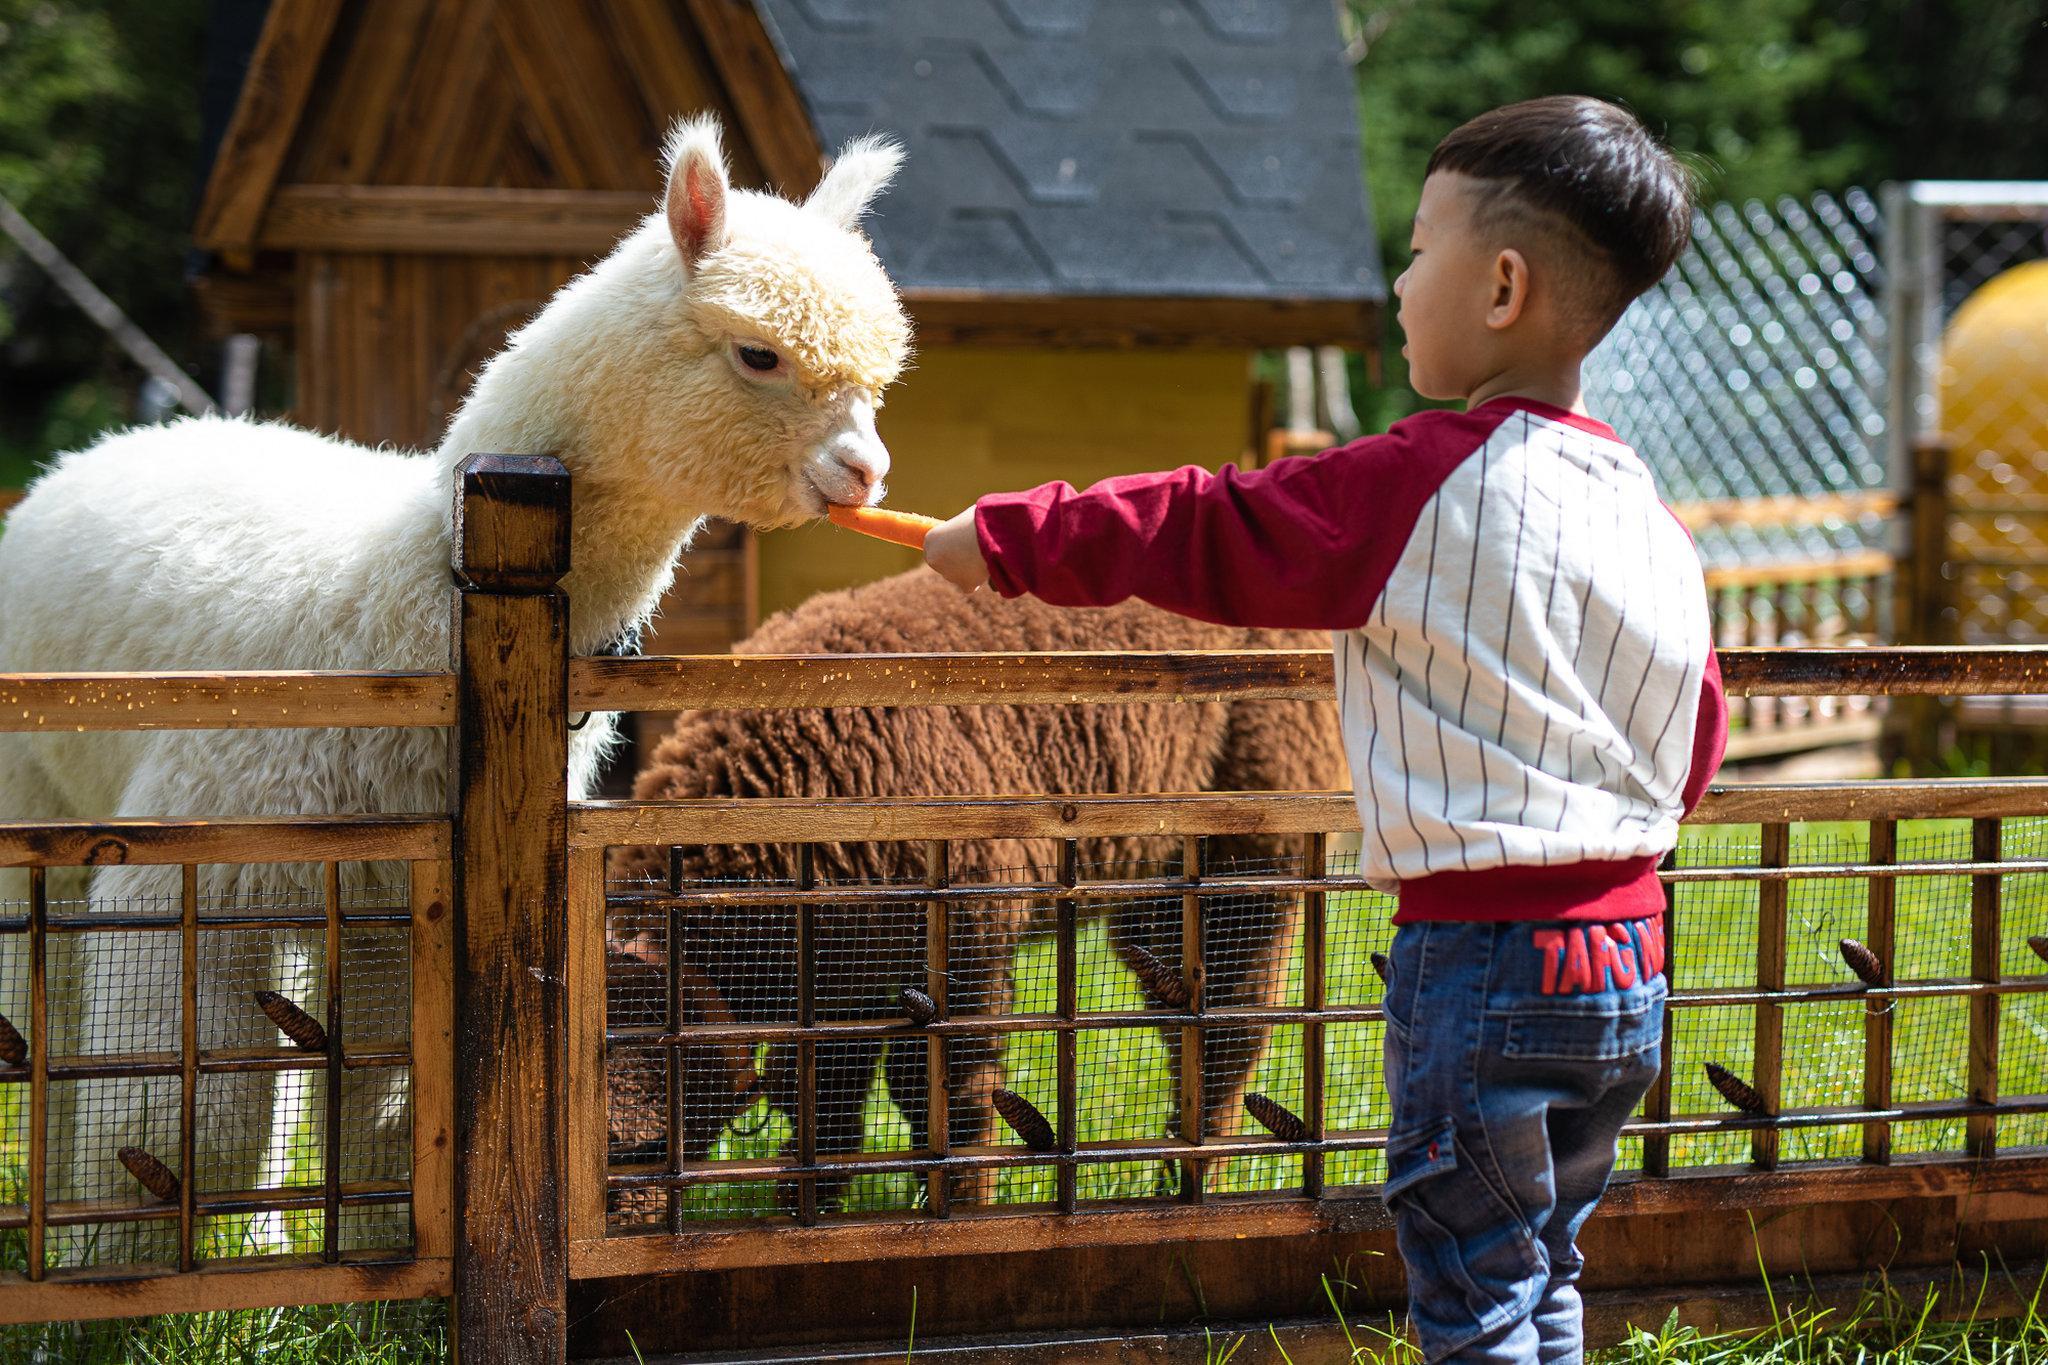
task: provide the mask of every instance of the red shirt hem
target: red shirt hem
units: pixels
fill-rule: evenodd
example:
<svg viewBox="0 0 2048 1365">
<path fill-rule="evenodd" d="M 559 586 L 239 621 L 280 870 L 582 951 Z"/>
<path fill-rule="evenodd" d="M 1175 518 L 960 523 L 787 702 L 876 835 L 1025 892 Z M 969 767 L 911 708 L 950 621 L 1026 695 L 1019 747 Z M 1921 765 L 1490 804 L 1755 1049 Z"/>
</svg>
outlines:
<svg viewBox="0 0 2048 1365">
<path fill-rule="evenodd" d="M 1625 922 L 1663 913 L 1665 906 L 1664 890 L 1657 876 L 1658 857 L 1646 857 L 1622 860 L 1589 860 L 1549 866 L 1510 866 L 1471 872 L 1446 872 L 1401 882 L 1394 922 L 1508 922 L 1531 921 Z"/>
</svg>

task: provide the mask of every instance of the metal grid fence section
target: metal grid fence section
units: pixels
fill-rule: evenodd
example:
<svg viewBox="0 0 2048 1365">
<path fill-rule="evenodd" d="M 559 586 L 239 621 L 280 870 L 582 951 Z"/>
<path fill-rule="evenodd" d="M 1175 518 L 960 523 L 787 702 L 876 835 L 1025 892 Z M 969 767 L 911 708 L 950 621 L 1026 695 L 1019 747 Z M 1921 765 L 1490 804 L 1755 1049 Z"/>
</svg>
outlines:
<svg viewBox="0 0 2048 1365">
<path fill-rule="evenodd" d="M 1587 398 L 1637 447 L 1672 502 L 1854 494 L 1887 488 L 1887 319 L 1881 303 L 1886 271 L 1877 247 L 1884 226 L 1876 201 L 1859 189 L 1841 195 L 1709 206 L 1696 215 L 1693 242 L 1664 281 L 1637 301 L 1589 358 L 1585 372 Z M 1883 547 L 1886 529 L 1880 516 L 1866 513 L 1807 525 L 1748 525 L 1702 528 L 1698 546 L 1709 567 L 1814 559 Z"/>
<path fill-rule="evenodd" d="M 1086 843 L 1064 841 L 1049 860 L 969 883 L 944 874 L 967 840 L 905 845 L 896 877 L 826 885 L 808 872 L 832 855 L 825 845 L 786 849 L 799 875 L 763 883 L 614 878 L 607 887 L 607 1236 L 896 1217 L 928 1220 L 995 1205 L 1066 1213 L 1093 1207 L 1356 1195 L 1380 1180 L 1388 1109 L 1379 1067 L 1383 1026 L 1375 961 L 1391 940 L 1390 899 L 1365 887 L 1342 837 L 1302 835 L 1285 856 L 1231 863 L 1198 838 L 1126 861 L 1090 860 Z M 2048 1140 L 2048 960 L 2048 820 L 1983 818 L 1695 826 L 1666 870 L 1672 1001 L 1664 1073 L 1626 1137 L 1623 1163 L 1652 1178 L 1679 1169 L 1917 1153 L 1971 1160 Z M 825 963 L 848 963 L 864 988 L 828 1004 Z"/>
<path fill-rule="evenodd" d="M 348 877 L 338 861 L 312 868 L 313 894 L 205 894 L 198 864 L 150 868 L 171 891 L 76 899 L 52 893 L 76 879 L 72 868 L 29 866 L 27 901 L 0 903 L 0 1172 L 0 1269 L 33 1281 L 78 1275 L 177 1269 L 280 1256 L 333 1265 L 363 1255 L 386 1259 L 412 1249 L 411 1031 L 412 907 L 404 886 Z"/>
</svg>

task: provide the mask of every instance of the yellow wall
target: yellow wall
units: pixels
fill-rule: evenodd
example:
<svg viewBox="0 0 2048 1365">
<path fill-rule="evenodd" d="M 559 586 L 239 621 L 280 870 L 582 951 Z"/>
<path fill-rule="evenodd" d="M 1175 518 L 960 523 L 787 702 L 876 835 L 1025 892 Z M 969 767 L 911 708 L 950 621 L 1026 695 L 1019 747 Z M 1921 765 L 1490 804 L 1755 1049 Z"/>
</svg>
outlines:
<svg viewBox="0 0 2048 1365">
<path fill-rule="evenodd" d="M 1250 357 L 1237 351 L 1139 353 L 938 348 L 923 352 L 889 396 L 878 425 L 893 458 L 888 505 L 944 517 L 960 510 L 980 495 L 1064 479 L 1082 487 L 1111 475 L 1195 463 L 1213 466 L 1241 458 L 1248 425 Z M 763 616 L 794 606 L 813 594 L 886 576 L 917 564 L 915 553 L 822 525 L 765 534 L 759 543 L 760 603 Z"/>
</svg>

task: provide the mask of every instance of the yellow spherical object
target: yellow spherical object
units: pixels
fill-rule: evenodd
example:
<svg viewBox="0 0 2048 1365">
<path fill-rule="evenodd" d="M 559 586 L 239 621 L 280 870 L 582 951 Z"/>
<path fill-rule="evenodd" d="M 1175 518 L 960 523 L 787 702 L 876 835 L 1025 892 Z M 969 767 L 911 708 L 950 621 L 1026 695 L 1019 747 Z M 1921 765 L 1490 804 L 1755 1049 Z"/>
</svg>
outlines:
<svg viewBox="0 0 2048 1365">
<path fill-rule="evenodd" d="M 1959 473 L 1978 465 L 2000 485 L 2024 479 L 2029 487 L 2048 480 L 2043 452 L 2048 452 L 2048 259 L 2020 265 L 1988 280 L 1966 299 L 1950 322 L 1944 339 L 1940 373 L 1941 429 L 1953 445 Z M 2005 478 L 1994 477 L 1998 462 L 2008 466 Z"/>
<path fill-rule="evenodd" d="M 2039 517 L 2011 515 L 1995 506 L 1999 501 L 2048 495 L 2048 259 L 2019 265 L 1988 280 L 1966 299 L 1950 321 L 1943 341 L 1939 373 L 1940 430 L 1951 447 L 1951 487 L 1956 501 L 1950 532 L 1961 555 L 2033 559 L 2048 555 L 2048 522 Z M 2048 616 L 2033 620 L 2047 604 L 2029 594 L 2023 614 L 2032 626 L 2048 625 Z M 2007 634 L 2020 622 L 2015 619 L 2002 629 Z"/>
</svg>

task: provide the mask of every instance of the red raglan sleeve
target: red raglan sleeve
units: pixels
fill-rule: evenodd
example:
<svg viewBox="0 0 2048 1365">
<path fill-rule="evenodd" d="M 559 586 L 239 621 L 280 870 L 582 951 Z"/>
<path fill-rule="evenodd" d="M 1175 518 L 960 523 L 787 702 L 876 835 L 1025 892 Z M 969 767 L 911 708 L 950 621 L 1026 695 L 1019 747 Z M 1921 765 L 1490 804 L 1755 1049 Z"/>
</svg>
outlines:
<svg viewBox="0 0 2048 1365">
<path fill-rule="evenodd" d="M 1390 431 L 1312 456 L 1287 458 L 1259 470 L 1187 468 L 1108 479 L 1082 492 L 1063 482 L 981 499 L 975 507 L 978 538 L 995 589 L 1007 598 L 1032 594 L 1060 606 L 1109 606 L 1133 597 L 1177 613 L 1221 624 L 1268 628 L 1349 629 L 1365 624 L 1423 508 L 1449 472 L 1483 444 L 1501 416 L 1432 412 L 1403 421 Z"/>
</svg>

